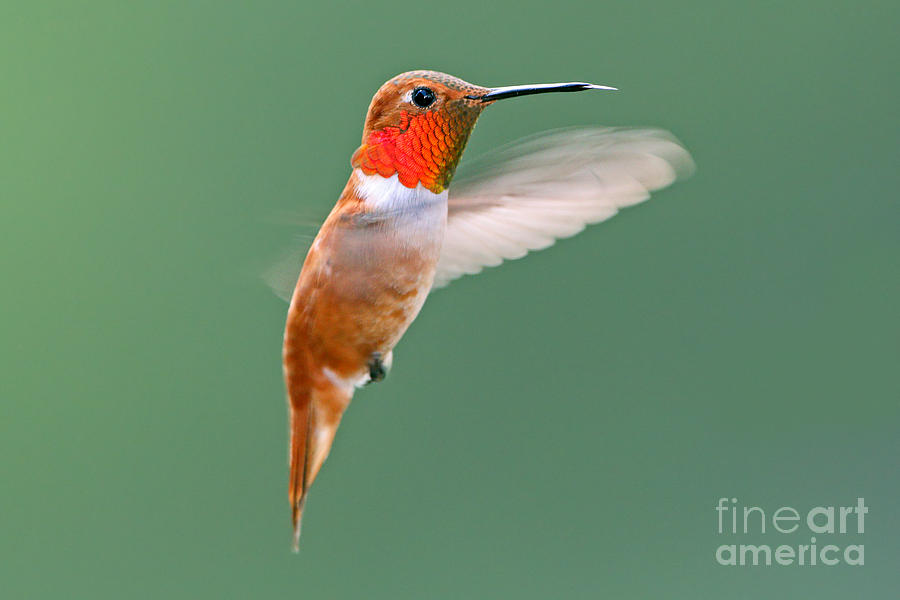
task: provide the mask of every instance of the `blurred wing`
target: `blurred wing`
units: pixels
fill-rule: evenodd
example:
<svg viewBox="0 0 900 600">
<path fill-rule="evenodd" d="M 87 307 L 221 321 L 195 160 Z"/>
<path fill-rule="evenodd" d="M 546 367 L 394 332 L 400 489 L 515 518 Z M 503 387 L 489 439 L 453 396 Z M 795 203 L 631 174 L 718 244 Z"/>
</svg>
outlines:
<svg viewBox="0 0 900 600">
<path fill-rule="evenodd" d="M 284 227 L 290 227 L 293 232 L 289 237 L 280 232 L 276 235 L 290 240 L 285 243 L 283 250 L 264 267 L 255 269 L 265 284 L 269 286 L 276 295 L 286 301 L 290 301 L 307 253 L 310 247 L 323 218 L 314 218 L 285 211 L 280 213 L 274 214 L 265 219 L 268 223 Z"/>
<path fill-rule="evenodd" d="M 436 289 L 463 275 L 479 273 L 484 267 L 499 265 L 503 261 L 522 257 L 529 251 L 549 247 L 558 239 L 575 235 L 587 225 L 607 220 L 623 208 L 647 199 L 651 191 L 663 188 L 692 172 L 694 165 L 690 155 L 670 133 L 654 129 L 593 128 L 551 131 L 525 138 L 462 166 L 450 189 L 447 229 L 434 283 Z"/>
<path fill-rule="evenodd" d="M 269 286 L 276 295 L 287 302 L 290 302 L 295 287 L 307 253 L 313 238 L 309 236 L 299 240 L 293 245 L 284 251 L 281 256 L 265 269 L 260 275 L 264 283 Z"/>
</svg>

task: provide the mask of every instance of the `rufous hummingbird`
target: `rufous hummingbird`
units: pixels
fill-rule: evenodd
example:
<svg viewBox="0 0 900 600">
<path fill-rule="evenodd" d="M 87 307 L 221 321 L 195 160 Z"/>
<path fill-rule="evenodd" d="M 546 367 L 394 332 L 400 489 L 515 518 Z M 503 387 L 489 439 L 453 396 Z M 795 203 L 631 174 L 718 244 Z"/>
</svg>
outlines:
<svg viewBox="0 0 900 600">
<path fill-rule="evenodd" d="M 574 235 L 587 225 L 613 216 L 618 209 L 641 201 L 693 168 L 689 153 L 667 132 L 649 129 L 588 129 L 559 131 L 528 139 L 485 159 L 480 170 L 449 187 L 467 141 L 481 112 L 496 101 L 533 94 L 616 89 L 587 83 L 563 83 L 484 88 L 436 71 L 411 71 L 392 78 L 377 91 L 368 109 L 360 147 L 352 154 L 350 179 L 309 249 L 291 298 L 284 337 L 283 364 L 290 409 L 290 473 L 289 494 L 294 530 L 294 550 L 298 548 L 302 513 L 309 489 L 328 454 L 341 418 L 358 386 L 383 379 L 391 365 L 393 349 L 421 309 L 429 291 L 453 279 L 551 245 L 555 239 Z"/>
</svg>

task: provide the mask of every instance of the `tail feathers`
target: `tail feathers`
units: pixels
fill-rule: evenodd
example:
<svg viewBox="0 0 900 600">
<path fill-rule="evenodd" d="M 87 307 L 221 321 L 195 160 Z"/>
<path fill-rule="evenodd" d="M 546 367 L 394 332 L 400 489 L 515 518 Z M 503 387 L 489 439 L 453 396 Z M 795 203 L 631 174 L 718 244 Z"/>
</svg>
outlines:
<svg viewBox="0 0 900 600">
<path fill-rule="evenodd" d="M 298 552 L 303 509 L 308 491 L 318 473 L 328 454 L 343 413 L 353 394 L 333 386 L 322 389 L 314 389 L 296 401 L 292 398 L 290 405 L 291 418 L 290 469 L 289 498 L 292 509 L 293 537 L 293 551 Z"/>
<path fill-rule="evenodd" d="M 294 533 L 293 552 L 299 551 L 299 540 L 303 505 L 305 501 L 307 487 L 306 483 L 307 457 L 312 421 L 312 404 L 307 401 L 298 406 L 291 405 L 290 412 L 291 434 L 289 462 L 290 466 L 289 497 L 292 509 L 292 520 Z"/>
</svg>

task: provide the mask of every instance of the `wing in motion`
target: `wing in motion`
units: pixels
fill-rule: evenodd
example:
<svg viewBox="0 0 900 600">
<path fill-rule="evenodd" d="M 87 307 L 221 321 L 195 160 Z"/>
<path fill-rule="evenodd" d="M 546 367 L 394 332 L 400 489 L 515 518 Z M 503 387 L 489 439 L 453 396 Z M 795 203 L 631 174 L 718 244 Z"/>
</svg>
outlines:
<svg viewBox="0 0 900 600">
<path fill-rule="evenodd" d="M 502 261 L 520 258 L 529 251 L 546 248 L 558 239 L 575 235 L 587 225 L 607 220 L 623 208 L 646 200 L 652 192 L 692 173 L 694 165 L 690 155 L 670 133 L 656 129 L 593 128 L 550 131 L 520 140 L 473 161 L 463 163 L 450 188 L 447 229 L 434 283 L 436 289 L 463 275 L 479 273 L 484 267 L 499 265 Z"/>
</svg>

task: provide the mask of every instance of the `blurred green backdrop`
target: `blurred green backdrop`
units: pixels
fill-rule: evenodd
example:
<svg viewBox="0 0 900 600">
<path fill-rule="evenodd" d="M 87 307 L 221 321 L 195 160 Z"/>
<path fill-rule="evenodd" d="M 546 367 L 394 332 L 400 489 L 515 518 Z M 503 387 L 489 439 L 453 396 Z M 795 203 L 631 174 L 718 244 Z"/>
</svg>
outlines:
<svg viewBox="0 0 900 600">
<path fill-rule="evenodd" d="M 3 210 L 3 367 L 0 412 L 0 580 L 5 598 L 848 598 L 893 597 L 900 586 L 900 514 L 898 510 L 898 202 L 900 141 L 897 2 L 470 2 L 449 3 L 151 2 L 5 2 L 0 5 L 0 188 Z M 286 476 L 286 414 L 280 370 L 280 341 L 286 308 L 253 275 L 298 229 L 270 216 L 288 213 L 323 219 L 345 183 L 369 98 L 386 78 L 414 67 L 442 70 L 485 85 L 581 79 L 619 86 L 620 93 L 533 97 L 499 105 L 484 115 L 469 146 L 469 156 L 537 130 L 578 124 L 653 125 L 671 129 L 692 150 L 700 168 L 694 178 L 572 240 L 436 292 L 400 346 L 391 378 L 358 394 L 308 504 L 301 555 L 290 555 Z M 862 495 L 870 509 L 865 534 L 839 543 L 866 543 L 866 566 L 731 568 L 715 565 L 717 500 L 721 495 L 768 509 L 854 503 Z M 808 543 L 808 535 L 755 538 L 760 543 Z"/>
</svg>

